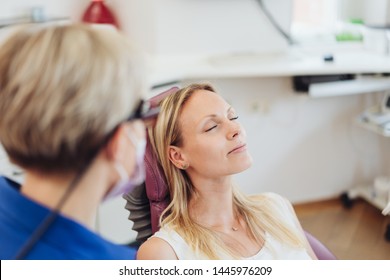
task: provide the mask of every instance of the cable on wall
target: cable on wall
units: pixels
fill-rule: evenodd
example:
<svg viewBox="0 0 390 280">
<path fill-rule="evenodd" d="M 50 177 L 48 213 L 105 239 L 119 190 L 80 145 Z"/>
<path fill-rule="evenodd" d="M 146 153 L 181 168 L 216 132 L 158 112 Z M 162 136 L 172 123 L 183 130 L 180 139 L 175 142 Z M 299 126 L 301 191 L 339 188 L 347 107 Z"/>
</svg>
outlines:
<svg viewBox="0 0 390 280">
<path fill-rule="evenodd" d="M 275 19 L 274 17 L 269 11 L 264 3 L 264 1 L 262 0 L 256 0 L 263 12 L 265 14 L 267 18 L 277 31 L 282 35 L 290 45 L 296 44 L 296 43 L 290 35 L 286 32 L 283 29 L 280 25 Z"/>
</svg>

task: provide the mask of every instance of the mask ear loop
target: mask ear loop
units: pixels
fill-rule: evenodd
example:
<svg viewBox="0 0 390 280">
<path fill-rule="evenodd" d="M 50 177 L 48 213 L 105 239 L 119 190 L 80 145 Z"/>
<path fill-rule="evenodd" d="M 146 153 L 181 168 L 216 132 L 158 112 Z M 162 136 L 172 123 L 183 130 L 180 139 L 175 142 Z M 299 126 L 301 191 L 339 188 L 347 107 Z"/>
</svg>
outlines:
<svg viewBox="0 0 390 280">
<path fill-rule="evenodd" d="M 136 138 L 133 134 L 131 130 L 129 129 L 128 128 L 126 132 L 127 136 L 132 143 L 135 149 L 136 149 L 139 141 Z"/>
<path fill-rule="evenodd" d="M 146 145 L 146 139 L 137 139 L 137 138 L 129 128 L 126 135 L 132 143 L 135 149 L 136 163 L 136 168 L 135 175 L 134 173 L 130 175 L 131 179 L 143 181 L 145 180 L 145 167 L 143 162 L 144 160 Z M 142 182 L 138 182 L 135 184 L 139 184 Z"/>
<path fill-rule="evenodd" d="M 122 165 L 117 162 L 115 162 L 115 166 L 114 164 L 115 169 L 118 173 L 120 178 L 120 180 L 127 180 L 125 179 L 129 176 L 128 175 L 123 165 Z"/>
</svg>

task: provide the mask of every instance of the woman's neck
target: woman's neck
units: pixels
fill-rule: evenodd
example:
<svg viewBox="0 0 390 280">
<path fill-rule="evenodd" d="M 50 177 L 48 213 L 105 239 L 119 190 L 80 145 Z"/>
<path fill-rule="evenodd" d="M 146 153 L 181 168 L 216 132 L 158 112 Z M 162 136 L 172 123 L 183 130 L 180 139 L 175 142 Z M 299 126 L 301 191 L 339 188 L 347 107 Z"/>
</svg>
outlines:
<svg viewBox="0 0 390 280">
<path fill-rule="evenodd" d="M 225 180 L 217 181 L 209 181 L 197 182 L 194 186 L 196 190 L 196 194 L 191 199 L 189 204 L 191 217 L 200 224 L 211 227 L 232 227 L 237 221 L 237 214 L 233 205 L 233 188 L 230 178 Z"/>
<path fill-rule="evenodd" d="M 106 189 L 103 182 L 105 182 L 103 173 L 93 169 L 86 173 L 72 192 L 64 204 L 60 211 L 63 215 L 75 220 L 91 229 L 95 228 L 96 213 L 101 200 L 105 193 Z M 21 189 L 22 194 L 35 201 L 45 206 L 50 209 L 54 209 L 62 198 L 63 197 L 75 175 L 74 174 L 62 175 L 50 175 L 33 171 L 27 171 Z"/>
</svg>

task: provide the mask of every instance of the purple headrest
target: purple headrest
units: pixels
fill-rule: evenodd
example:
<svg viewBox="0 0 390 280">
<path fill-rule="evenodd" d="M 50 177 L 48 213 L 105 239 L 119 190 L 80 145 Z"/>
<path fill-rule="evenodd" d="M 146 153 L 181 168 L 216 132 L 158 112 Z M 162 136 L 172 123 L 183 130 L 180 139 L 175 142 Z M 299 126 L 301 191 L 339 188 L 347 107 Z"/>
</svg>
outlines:
<svg viewBox="0 0 390 280">
<path fill-rule="evenodd" d="M 168 205 L 170 201 L 169 191 L 163 171 L 160 165 L 154 152 L 148 136 L 147 137 L 147 142 L 144 161 L 145 165 L 146 176 L 145 183 L 146 193 L 148 198 L 150 202 L 150 213 L 151 219 L 152 233 L 156 232 L 159 228 L 159 219 L 162 213 Z M 149 101 L 152 107 L 158 106 L 161 100 L 167 96 L 174 93 L 180 89 L 178 87 L 174 87 L 152 98 Z"/>
</svg>

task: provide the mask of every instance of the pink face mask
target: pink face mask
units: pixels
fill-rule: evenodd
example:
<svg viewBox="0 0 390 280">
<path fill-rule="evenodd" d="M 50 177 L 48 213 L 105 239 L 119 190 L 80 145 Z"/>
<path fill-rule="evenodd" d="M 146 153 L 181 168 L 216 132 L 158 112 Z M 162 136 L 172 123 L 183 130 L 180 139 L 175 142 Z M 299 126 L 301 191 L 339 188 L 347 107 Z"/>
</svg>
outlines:
<svg viewBox="0 0 390 280">
<path fill-rule="evenodd" d="M 144 159 L 146 144 L 146 139 L 138 140 L 130 133 L 126 133 L 130 140 L 136 148 L 136 166 L 133 173 L 130 177 L 122 164 L 116 162 L 115 168 L 118 173 L 120 178 L 116 184 L 107 194 L 104 198 L 105 200 L 119 196 L 132 191 L 135 187 L 143 183 L 145 179 L 145 170 Z"/>
</svg>

